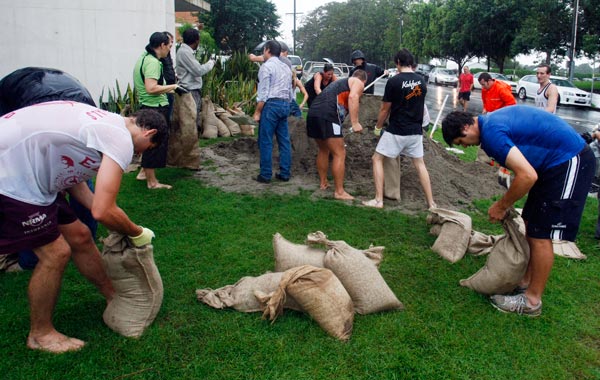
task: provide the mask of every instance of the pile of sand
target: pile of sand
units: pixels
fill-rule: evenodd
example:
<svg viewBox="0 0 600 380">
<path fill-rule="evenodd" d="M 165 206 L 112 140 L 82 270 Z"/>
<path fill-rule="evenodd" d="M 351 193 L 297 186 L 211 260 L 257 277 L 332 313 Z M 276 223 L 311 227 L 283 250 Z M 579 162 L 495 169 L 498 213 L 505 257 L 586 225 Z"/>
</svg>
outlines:
<svg viewBox="0 0 600 380">
<path fill-rule="evenodd" d="M 312 191 L 314 197 L 333 198 L 333 189 L 321 190 L 315 164 L 317 149 L 315 142 L 306 136 L 306 126 L 304 120 L 291 117 L 289 121 L 293 159 L 291 180 L 285 183 L 273 180 L 271 184 L 258 183 L 254 179 L 259 172 L 259 154 L 257 140 L 253 137 L 242 138 L 228 142 L 223 142 L 201 149 L 202 170 L 195 175 L 209 185 L 217 187 L 229 192 L 260 194 L 267 192 L 278 194 L 297 194 L 301 190 Z M 425 137 L 424 142 L 425 155 L 424 159 L 430 175 L 434 199 L 439 207 L 454 209 L 463 209 L 476 199 L 486 199 L 503 192 L 503 188 L 497 183 L 496 170 L 485 164 L 477 162 L 464 162 L 445 150 L 442 145 Z M 381 100 L 378 96 L 363 96 L 361 100 L 360 120 L 365 130 L 362 134 L 350 134 L 345 137 L 347 153 L 345 189 L 351 194 L 357 197 L 357 201 L 372 198 L 374 194 L 371 159 L 377 143 L 377 137 L 372 134 Z M 426 202 L 414 168 L 409 158 L 402 158 L 401 201 L 385 200 L 385 207 L 412 212 L 427 209 Z M 278 172 L 278 153 L 275 142 L 274 155 L 274 172 Z M 333 188 L 333 179 L 329 181 Z"/>
</svg>

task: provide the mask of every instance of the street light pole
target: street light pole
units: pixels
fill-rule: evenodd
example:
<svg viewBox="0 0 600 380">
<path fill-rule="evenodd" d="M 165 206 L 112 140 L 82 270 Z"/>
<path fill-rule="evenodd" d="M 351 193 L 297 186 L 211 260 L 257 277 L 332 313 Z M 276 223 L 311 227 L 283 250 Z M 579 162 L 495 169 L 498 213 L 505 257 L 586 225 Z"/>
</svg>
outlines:
<svg viewBox="0 0 600 380">
<path fill-rule="evenodd" d="M 569 71 L 569 80 L 573 82 L 575 68 L 575 64 L 574 62 L 576 51 L 577 23 L 578 25 L 578 14 L 579 0 L 575 0 L 575 4 L 573 21 L 572 34 L 572 39 L 570 52 L 569 56 L 570 60 Z"/>
</svg>

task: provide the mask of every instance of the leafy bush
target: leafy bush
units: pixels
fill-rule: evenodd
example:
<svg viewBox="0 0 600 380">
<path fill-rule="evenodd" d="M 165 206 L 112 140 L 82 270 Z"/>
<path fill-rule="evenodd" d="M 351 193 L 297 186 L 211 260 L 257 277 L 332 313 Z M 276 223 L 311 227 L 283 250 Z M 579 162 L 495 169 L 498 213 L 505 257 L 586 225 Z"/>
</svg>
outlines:
<svg viewBox="0 0 600 380">
<path fill-rule="evenodd" d="M 118 81 L 115 81 L 116 87 L 108 90 L 107 101 L 104 100 L 104 87 L 103 89 L 98 102 L 100 108 L 108 111 L 126 116 L 136 112 L 140 107 L 137 90 L 131 87 L 128 82 L 126 92 L 122 94 Z"/>
</svg>

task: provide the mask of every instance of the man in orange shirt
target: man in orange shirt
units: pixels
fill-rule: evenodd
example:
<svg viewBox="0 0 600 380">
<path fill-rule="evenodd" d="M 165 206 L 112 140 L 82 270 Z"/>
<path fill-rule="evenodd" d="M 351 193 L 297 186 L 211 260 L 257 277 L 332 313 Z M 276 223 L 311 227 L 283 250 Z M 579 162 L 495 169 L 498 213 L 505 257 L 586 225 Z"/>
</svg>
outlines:
<svg viewBox="0 0 600 380">
<path fill-rule="evenodd" d="M 517 104 L 514 97 L 513 98 L 511 86 L 501 81 L 497 81 L 491 77 L 490 73 L 480 73 L 478 80 L 482 87 L 483 114 L 494 111 L 503 107 Z"/>
</svg>

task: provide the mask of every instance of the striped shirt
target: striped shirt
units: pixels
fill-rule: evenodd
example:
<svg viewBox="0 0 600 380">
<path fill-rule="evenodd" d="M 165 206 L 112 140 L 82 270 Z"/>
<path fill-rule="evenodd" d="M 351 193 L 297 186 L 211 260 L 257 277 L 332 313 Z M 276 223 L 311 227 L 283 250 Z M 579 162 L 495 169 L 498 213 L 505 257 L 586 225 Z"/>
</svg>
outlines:
<svg viewBox="0 0 600 380">
<path fill-rule="evenodd" d="M 270 99 L 275 98 L 289 100 L 289 101 L 293 100 L 292 82 L 291 81 L 292 74 L 290 68 L 277 57 L 271 57 L 261 66 L 258 75 L 259 82 L 258 87 L 257 102 L 265 102 Z"/>
</svg>

